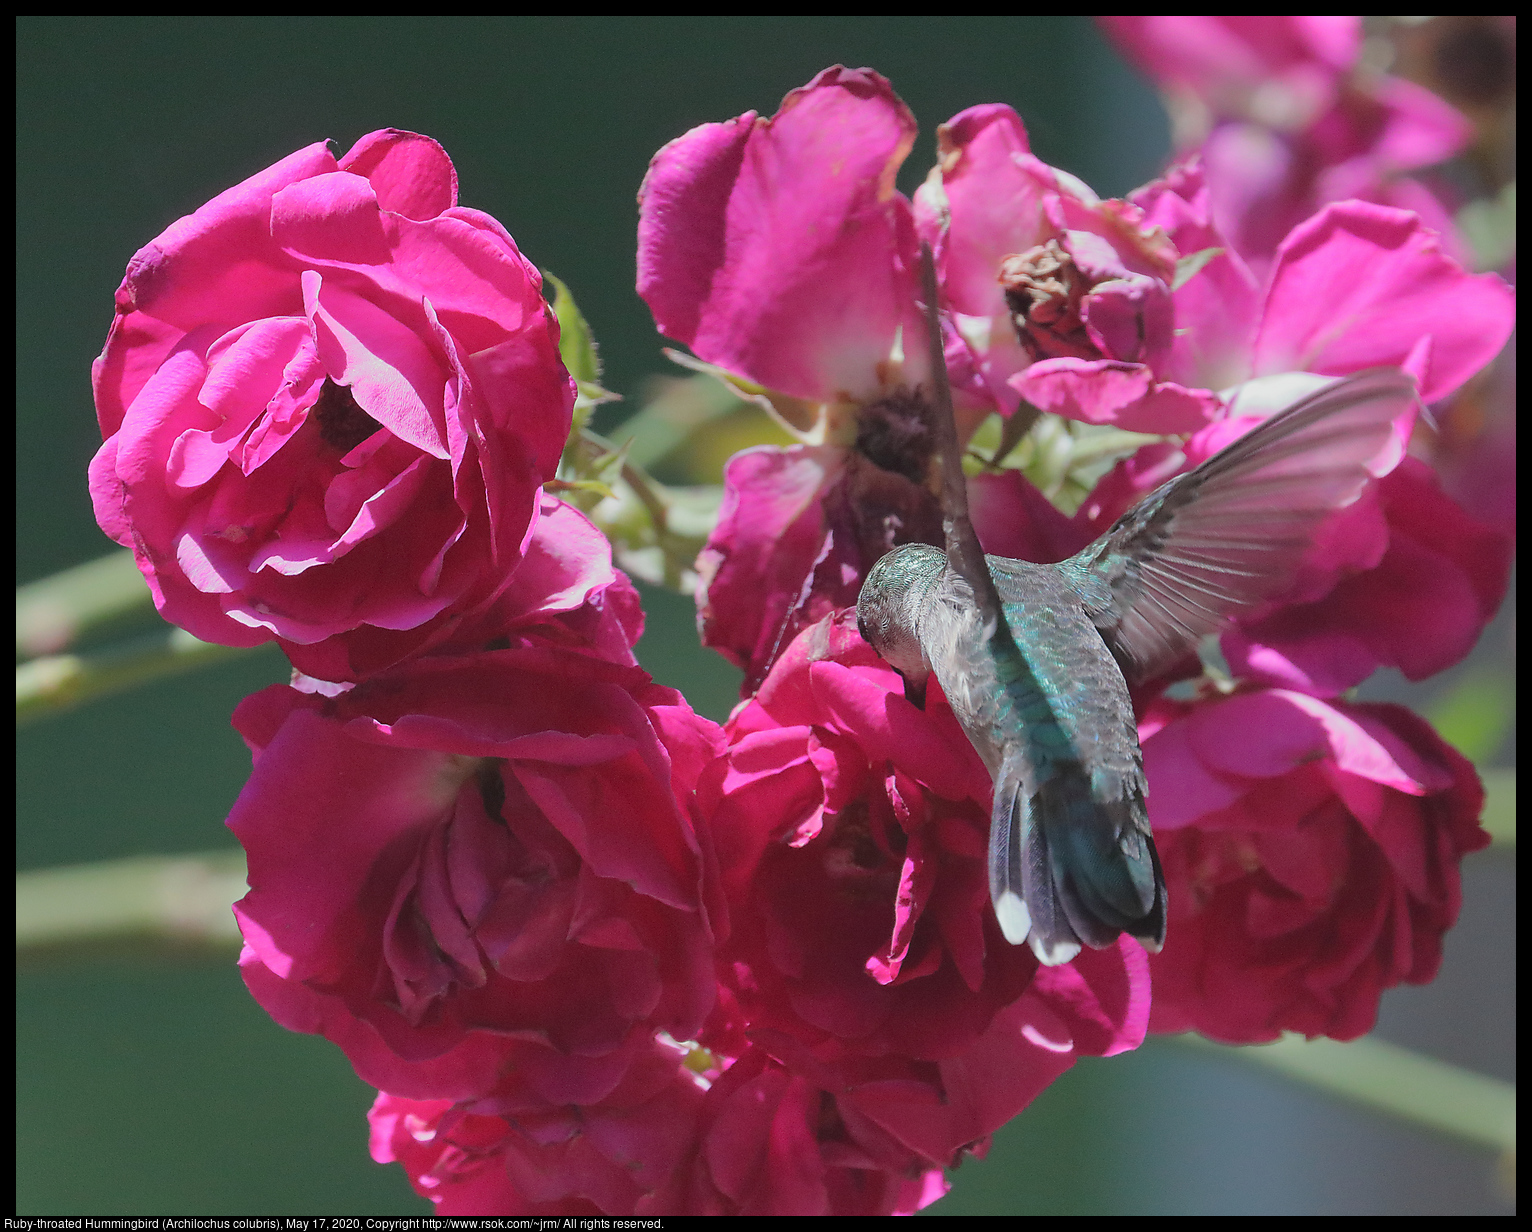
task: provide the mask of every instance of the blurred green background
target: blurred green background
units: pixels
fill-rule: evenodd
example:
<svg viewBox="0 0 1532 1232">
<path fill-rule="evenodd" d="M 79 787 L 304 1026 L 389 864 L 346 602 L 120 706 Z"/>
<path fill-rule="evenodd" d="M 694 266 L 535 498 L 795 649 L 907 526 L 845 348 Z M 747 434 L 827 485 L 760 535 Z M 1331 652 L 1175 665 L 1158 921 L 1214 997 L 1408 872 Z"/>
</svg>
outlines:
<svg viewBox="0 0 1532 1232">
<path fill-rule="evenodd" d="M 874 67 L 889 77 L 923 125 L 900 185 L 909 192 L 931 164 L 935 124 L 975 102 L 1008 101 L 1025 117 L 1036 152 L 1111 196 L 1153 176 L 1168 150 L 1168 124 L 1154 93 L 1124 66 L 1085 18 L 341 19 L 95 19 L 21 18 L 18 27 L 17 583 L 105 553 L 85 492 L 85 466 L 98 444 L 88 382 L 127 258 L 178 216 L 304 144 L 331 137 L 339 154 L 366 131 L 393 125 L 435 136 L 455 159 L 463 203 L 494 213 L 531 257 L 570 283 L 602 346 L 607 385 L 631 400 L 602 414 L 616 423 L 648 375 L 672 371 L 634 286 L 635 193 L 651 154 L 693 125 L 755 109 L 770 115 L 783 95 L 832 63 Z M 372 1095 L 329 1043 L 278 1029 L 246 995 L 232 962 L 182 956 L 106 956 L 27 962 L 18 973 L 18 1211 L 34 1214 L 427 1213 L 399 1171 L 368 1160 L 364 1114 Z M 1091 1214 L 1457 1214 L 1510 1212 L 1492 1157 L 1323 1098 L 1229 1059 L 1154 1040 L 1133 1056 L 1081 1063 L 999 1136 L 987 1161 L 966 1163 L 936 1213 Z M 272 649 L 45 721 L 19 733 L 18 868 L 232 846 L 221 823 L 250 766 L 227 715 L 241 696 L 287 675 L 281 654 Z M 1380 1035 L 1494 1076 L 1514 1079 L 1514 864 L 1502 854 L 1481 854 L 1465 864 L 1465 909 L 1437 983 L 1385 997 Z M 719 720 L 733 703 L 737 673 L 697 645 L 689 600 L 648 590 L 644 665 Z M 1508 671 L 1511 613 L 1503 613 L 1471 662 L 1421 691 L 1379 679 L 1368 694 L 1420 700 L 1472 674 Z M 1509 738 L 1485 759 L 1513 765 Z"/>
</svg>

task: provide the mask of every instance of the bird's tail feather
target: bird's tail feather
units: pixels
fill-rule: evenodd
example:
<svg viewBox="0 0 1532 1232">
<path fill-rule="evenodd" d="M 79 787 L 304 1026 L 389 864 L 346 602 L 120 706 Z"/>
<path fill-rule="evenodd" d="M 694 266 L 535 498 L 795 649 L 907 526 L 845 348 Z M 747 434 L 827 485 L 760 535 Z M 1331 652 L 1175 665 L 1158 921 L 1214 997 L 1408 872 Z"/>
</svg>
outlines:
<svg viewBox="0 0 1532 1232">
<path fill-rule="evenodd" d="M 1027 940 L 1043 963 L 1054 966 L 1076 957 L 1082 945 L 1105 949 L 1124 931 L 1157 952 L 1165 936 L 1165 892 L 1162 872 L 1151 835 L 1135 819 L 1142 816 L 1143 802 L 1126 797 L 1106 804 L 1093 796 L 1089 774 L 1077 763 L 1055 763 L 1046 779 L 1027 793 L 1017 759 L 1008 759 L 997 778 L 989 852 L 990 889 L 998 920 L 1007 939 L 1015 945 Z"/>
</svg>

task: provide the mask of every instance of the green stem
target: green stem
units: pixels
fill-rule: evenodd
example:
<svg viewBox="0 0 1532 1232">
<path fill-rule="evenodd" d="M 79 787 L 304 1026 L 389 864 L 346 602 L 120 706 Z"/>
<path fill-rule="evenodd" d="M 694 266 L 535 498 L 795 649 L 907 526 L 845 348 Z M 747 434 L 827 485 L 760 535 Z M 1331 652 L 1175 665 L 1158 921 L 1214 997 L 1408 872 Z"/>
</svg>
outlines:
<svg viewBox="0 0 1532 1232">
<path fill-rule="evenodd" d="M 655 480 L 627 455 L 628 442 L 619 445 L 587 428 L 582 428 L 579 433 L 583 454 L 577 473 L 602 474 L 614 461 L 618 467 L 618 475 L 637 503 L 629 508 L 633 516 L 615 521 L 606 519 L 597 523 L 615 545 L 632 549 L 658 547 L 662 565 L 663 585 L 680 591 L 683 572 L 691 566 L 707 537 L 682 533 L 671 524 L 675 498 L 671 489 Z"/>
<path fill-rule="evenodd" d="M 1516 843 L 1516 773 L 1514 769 L 1482 769 L 1480 775 L 1485 791 L 1485 801 L 1481 817 L 1481 825 L 1491 836 L 1492 848 L 1514 854 Z"/>
<path fill-rule="evenodd" d="M 1283 1074 L 1329 1094 L 1374 1108 L 1457 1140 L 1501 1151 L 1515 1150 L 1515 1084 L 1478 1074 L 1370 1036 L 1344 1043 L 1328 1039 L 1307 1040 L 1290 1034 L 1271 1044 L 1230 1049 L 1193 1035 L 1177 1036 L 1177 1041 L 1204 1050 L 1219 1051 Z"/>
<path fill-rule="evenodd" d="M 154 610 L 151 597 L 130 550 L 121 550 L 16 588 L 17 655 L 21 658 L 60 653 L 94 628 Z"/>
<path fill-rule="evenodd" d="M 991 469 L 999 469 L 1005 459 L 1028 433 L 1039 419 L 1041 412 L 1029 403 L 1022 401 L 1011 416 L 1003 421 L 1001 429 L 1001 438 L 992 457 L 984 464 Z"/>
<path fill-rule="evenodd" d="M 234 851 L 172 857 L 140 857 L 17 873 L 17 956 L 43 951 L 56 954 L 64 950 L 91 951 L 106 947 L 119 952 L 125 944 L 201 946 L 223 953 L 240 944 L 240 935 L 229 907 L 246 892 L 244 853 Z"/>
<path fill-rule="evenodd" d="M 17 667 L 17 720 L 18 726 L 145 683 L 248 653 L 248 649 L 205 643 L 180 629 L 168 629 L 100 652 L 54 655 L 34 659 Z"/>
</svg>

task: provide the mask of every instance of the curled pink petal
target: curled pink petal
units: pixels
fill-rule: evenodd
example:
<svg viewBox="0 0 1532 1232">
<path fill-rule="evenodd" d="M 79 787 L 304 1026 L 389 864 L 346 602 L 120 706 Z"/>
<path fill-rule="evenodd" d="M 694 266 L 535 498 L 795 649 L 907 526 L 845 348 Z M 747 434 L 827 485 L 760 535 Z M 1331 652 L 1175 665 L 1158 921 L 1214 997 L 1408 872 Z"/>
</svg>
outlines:
<svg viewBox="0 0 1532 1232">
<path fill-rule="evenodd" d="M 458 182 L 455 169 L 443 148 L 431 138 L 395 129 L 387 129 L 368 134 L 359 139 L 339 161 L 340 169 L 366 178 L 375 192 L 381 209 L 418 221 L 430 220 L 457 205 Z"/>
<path fill-rule="evenodd" d="M 1254 348 L 1256 373 L 1303 370 L 1337 375 L 1377 365 L 1402 363 L 1421 336 L 1432 338 L 1429 368 L 1422 381 L 1421 398 L 1429 404 L 1451 392 L 1498 353 L 1514 323 L 1514 297 L 1496 274 L 1472 275 L 1441 253 L 1437 237 L 1406 212 L 1360 202 L 1347 202 L 1327 207 L 1285 239 L 1279 249 Z"/>
<path fill-rule="evenodd" d="M 833 609 L 853 605 L 871 563 L 898 543 L 939 538 L 939 514 L 928 490 L 904 476 L 881 468 L 856 451 L 827 446 L 760 447 L 736 453 L 725 470 L 725 497 L 719 520 L 699 558 L 698 611 L 702 639 L 746 670 L 743 693 L 753 694 L 773 660 L 789 646 L 796 634 Z"/>
<path fill-rule="evenodd" d="M 916 193 L 916 216 L 920 231 L 935 243 L 944 297 L 960 321 L 959 334 L 967 340 L 978 370 L 1003 413 L 1014 410 L 1018 398 L 1005 380 L 1032 359 L 1016 336 L 998 277 L 1002 259 L 1044 243 L 1055 231 L 1044 210 L 1044 195 L 1057 187 L 1053 171 L 1030 154 L 1026 131 L 1013 108 L 995 104 L 968 108 L 938 129 L 939 189 L 929 182 Z"/>
<path fill-rule="evenodd" d="M 912 368 L 921 369 L 923 349 L 909 344 L 923 333 L 915 308 L 914 240 L 907 201 L 894 189 L 894 176 L 913 144 L 916 123 L 884 79 L 870 71 L 834 67 L 788 95 L 770 121 L 749 113 L 725 123 L 703 125 L 670 143 L 656 155 L 640 191 L 638 288 L 663 332 L 688 344 L 701 358 L 776 390 L 815 401 L 872 401 L 885 382 L 883 372 L 902 328 Z"/>
<path fill-rule="evenodd" d="M 917 227 L 934 242 L 953 333 L 969 354 L 959 373 L 973 370 L 1002 414 L 1010 414 L 1023 398 L 1042 409 L 1093 422 L 1129 424 L 1119 418 L 1149 395 L 1161 368 L 1169 362 L 1177 331 L 1171 292 L 1178 255 L 1165 234 L 1132 202 L 1103 201 L 1073 177 L 1039 162 L 1029 151 L 1022 123 L 1009 107 L 992 105 L 970 108 L 939 129 L 938 171 L 917 194 Z M 1137 421 L 1173 425 L 1149 430 L 1180 431 L 1203 421 L 1192 406 L 1174 409 L 1175 391 L 1154 389 L 1155 408 L 1143 407 Z M 1144 366 L 1133 392 L 1127 391 L 1122 373 L 1130 365 Z M 1072 375 L 1063 381 L 1052 375 L 1063 369 Z"/>
<path fill-rule="evenodd" d="M 1111 424 L 1129 431 L 1172 433 L 1190 432 L 1206 424 L 1221 402 L 1211 391 L 1185 388 L 1170 382 L 1157 382 L 1148 366 L 1113 360 L 1088 360 L 1061 358 L 1040 361 L 1009 379 L 1013 388 L 1038 409 L 1089 423 Z"/>
</svg>

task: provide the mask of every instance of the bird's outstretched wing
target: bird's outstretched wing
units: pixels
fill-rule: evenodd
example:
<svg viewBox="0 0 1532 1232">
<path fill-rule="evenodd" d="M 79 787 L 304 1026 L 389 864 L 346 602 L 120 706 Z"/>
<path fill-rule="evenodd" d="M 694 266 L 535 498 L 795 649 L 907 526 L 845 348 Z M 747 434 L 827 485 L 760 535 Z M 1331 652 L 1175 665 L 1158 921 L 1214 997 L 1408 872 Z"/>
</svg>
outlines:
<svg viewBox="0 0 1532 1232">
<path fill-rule="evenodd" d="M 1345 378 L 1276 414 L 1192 470 L 1166 483 L 1121 517 L 1105 535 L 1060 567 L 1081 591 L 1091 618 L 1131 681 L 1146 680 L 1171 665 L 1228 618 L 1286 589 L 1324 517 L 1357 499 L 1371 477 L 1392 467 L 1398 447 L 1393 424 L 1417 397 L 1414 381 L 1396 368 L 1376 368 Z"/>
</svg>

